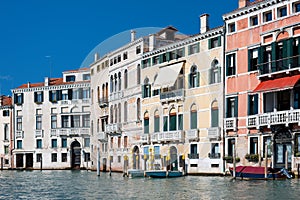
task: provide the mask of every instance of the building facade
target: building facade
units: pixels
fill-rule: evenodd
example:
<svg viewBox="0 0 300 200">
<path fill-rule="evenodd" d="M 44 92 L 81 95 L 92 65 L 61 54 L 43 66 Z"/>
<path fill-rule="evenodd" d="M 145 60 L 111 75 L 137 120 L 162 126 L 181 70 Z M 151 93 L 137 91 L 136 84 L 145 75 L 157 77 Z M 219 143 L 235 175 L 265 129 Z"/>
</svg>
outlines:
<svg viewBox="0 0 300 200">
<path fill-rule="evenodd" d="M 223 15 L 226 28 L 226 40 L 225 51 L 226 63 L 225 98 L 226 112 L 224 122 L 225 136 L 226 134 L 225 151 L 229 163 L 234 153 L 242 165 L 265 165 L 267 160 L 267 165 L 277 168 L 285 167 L 294 171 L 299 163 L 298 157 L 300 152 L 299 145 L 299 91 L 300 25 L 300 0 L 259 0 L 255 1 L 239 0 L 239 8 L 233 12 Z"/>
<path fill-rule="evenodd" d="M 8 96 L 0 96 L 0 169 L 9 169 L 13 167 L 12 153 L 13 145 L 13 122 L 12 117 L 13 115 L 12 98 Z"/>
<path fill-rule="evenodd" d="M 89 69 L 81 69 L 77 70 L 63 72 L 63 78 L 45 78 L 45 82 L 33 84 L 29 83 L 12 90 L 13 95 L 14 113 L 13 117 L 15 122 L 14 131 L 14 146 L 13 155 L 15 168 L 48 169 L 86 168 L 90 166 L 90 77 L 90 73 Z"/>
</svg>

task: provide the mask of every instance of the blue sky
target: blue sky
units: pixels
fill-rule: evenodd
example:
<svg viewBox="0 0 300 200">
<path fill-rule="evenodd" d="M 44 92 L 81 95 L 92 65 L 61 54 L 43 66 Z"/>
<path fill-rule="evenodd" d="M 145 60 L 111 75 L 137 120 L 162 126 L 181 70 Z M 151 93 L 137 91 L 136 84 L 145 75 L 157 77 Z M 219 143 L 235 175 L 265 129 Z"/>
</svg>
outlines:
<svg viewBox="0 0 300 200">
<path fill-rule="evenodd" d="M 99 44 L 112 36 L 124 31 L 138 28 L 149 27 L 164 27 L 171 25 L 177 28 L 181 33 L 188 34 L 195 34 L 199 33 L 199 15 L 206 13 L 210 14 L 210 27 L 214 27 L 223 25 L 222 14 L 230 12 L 238 7 L 238 0 L 216 0 L 212 1 L 202 0 L 191 0 L 179 1 L 167 0 L 163 1 L 159 0 L 144 1 L 138 0 L 114 0 L 108 1 L 92 0 L 0 0 L 0 94 L 11 95 L 11 89 L 28 82 L 42 82 L 46 76 L 57 77 L 62 77 L 62 71 L 80 68 L 81 64 L 90 51 Z"/>
</svg>

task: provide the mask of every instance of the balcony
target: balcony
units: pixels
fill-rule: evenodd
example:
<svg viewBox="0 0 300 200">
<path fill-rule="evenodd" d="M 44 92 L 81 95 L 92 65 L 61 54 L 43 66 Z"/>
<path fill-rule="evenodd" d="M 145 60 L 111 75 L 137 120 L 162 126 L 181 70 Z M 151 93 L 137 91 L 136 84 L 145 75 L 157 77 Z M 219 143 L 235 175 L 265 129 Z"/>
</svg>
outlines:
<svg viewBox="0 0 300 200">
<path fill-rule="evenodd" d="M 186 133 L 186 138 L 190 140 L 197 140 L 199 138 L 198 129 L 194 129 L 190 130 L 187 130 Z"/>
<path fill-rule="evenodd" d="M 152 135 L 151 136 L 151 142 L 165 142 L 180 141 L 184 138 L 183 135 L 184 132 L 180 130 L 178 131 L 172 131 L 159 133 L 155 133 Z"/>
<path fill-rule="evenodd" d="M 35 130 L 35 137 L 43 137 L 43 130 Z"/>
<path fill-rule="evenodd" d="M 22 138 L 20 139 L 24 138 L 24 131 L 16 131 L 16 139 L 19 139 Z"/>
<path fill-rule="evenodd" d="M 276 73 L 285 72 L 293 70 L 298 70 L 298 68 L 300 65 L 300 55 L 296 55 L 298 56 L 294 56 L 277 60 L 272 61 L 263 63 L 257 65 L 259 70 L 259 77 L 267 76 L 273 73 L 276 74 Z"/>
<path fill-rule="evenodd" d="M 226 130 L 231 130 L 236 131 L 237 129 L 237 118 L 233 117 L 235 118 L 228 118 L 224 119 L 225 127 Z"/>
<path fill-rule="evenodd" d="M 199 154 L 188 154 L 188 158 L 191 159 L 199 159 Z"/>
<path fill-rule="evenodd" d="M 107 142 L 108 140 L 107 134 L 104 132 L 98 132 L 97 135 L 98 140 L 101 142 Z"/>
<path fill-rule="evenodd" d="M 100 98 L 98 101 L 99 107 L 102 108 L 108 107 L 109 102 L 107 97 L 103 97 L 105 98 Z"/>
<path fill-rule="evenodd" d="M 122 124 L 120 123 L 116 123 L 114 124 L 107 124 L 105 127 L 105 132 L 111 135 L 120 135 L 122 131 L 121 128 L 122 130 Z"/>
<path fill-rule="evenodd" d="M 217 159 L 221 158 L 221 157 L 220 153 L 208 153 L 208 157 L 211 159 Z"/>
<path fill-rule="evenodd" d="M 300 124 L 300 109 L 295 110 L 282 111 L 267 113 L 249 116 L 248 115 L 247 122 L 247 126 L 248 128 L 252 128 L 254 127 L 258 129 L 259 129 L 260 126 L 265 126 L 269 127 L 272 125 L 284 125 L 288 126 L 288 124 L 290 124 L 295 123 Z"/>
<path fill-rule="evenodd" d="M 212 139 L 216 139 L 220 138 L 220 134 L 221 132 L 219 127 L 211 127 L 213 128 L 208 128 L 208 138 Z"/>
<path fill-rule="evenodd" d="M 56 129 L 51 129 L 50 131 L 50 135 L 51 137 L 58 136 L 58 130 Z"/>
<path fill-rule="evenodd" d="M 140 143 L 148 143 L 149 139 L 149 135 L 143 134 L 145 135 L 140 135 L 139 142 Z"/>
<path fill-rule="evenodd" d="M 175 90 L 166 92 L 162 92 L 160 95 L 160 100 L 163 101 L 175 101 L 179 99 L 183 99 L 184 95 L 184 89 L 178 89 L 180 90 Z"/>
<path fill-rule="evenodd" d="M 108 100 L 113 101 L 118 100 L 122 98 L 123 96 L 123 91 L 117 91 L 119 92 L 115 92 L 111 94 L 110 95 L 110 99 Z"/>
<path fill-rule="evenodd" d="M 59 136 L 78 136 L 89 135 L 90 133 L 90 128 L 61 128 L 63 129 L 58 129 L 58 132 Z"/>
</svg>

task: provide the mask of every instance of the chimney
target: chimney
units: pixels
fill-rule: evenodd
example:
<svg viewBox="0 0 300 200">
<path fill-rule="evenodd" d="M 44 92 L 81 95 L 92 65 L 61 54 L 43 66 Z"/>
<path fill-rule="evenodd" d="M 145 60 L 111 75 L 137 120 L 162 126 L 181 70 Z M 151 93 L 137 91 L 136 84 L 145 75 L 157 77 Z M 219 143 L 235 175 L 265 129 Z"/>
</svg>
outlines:
<svg viewBox="0 0 300 200">
<path fill-rule="evenodd" d="M 136 31 L 132 30 L 131 31 L 131 42 L 135 41 L 136 39 Z"/>
<path fill-rule="evenodd" d="M 209 14 L 204 14 L 200 16 L 200 32 L 201 34 L 207 32 L 209 29 Z"/>
<path fill-rule="evenodd" d="M 44 86 L 49 86 L 49 77 L 45 77 L 44 82 Z"/>
<path fill-rule="evenodd" d="M 155 48 L 156 41 L 155 34 L 150 34 L 149 39 L 149 51 L 153 51 Z"/>
<path fill-rule="evenodd" d="M 28 82 L 27 85 L 28 88 L 30 88 L 30 82 Z"/>
<path fill-rule="evenodd" d="M 251 0 L 239 0 L 239 8 L 242 8 L 247 6 L 250 1 Z"/>
<path fill-rule="evenodd" d="M 94 62 L 96 62 L 99 58 L 100 57 L 98 53 L 95 53 L 94 56 Z"/>
</svg>

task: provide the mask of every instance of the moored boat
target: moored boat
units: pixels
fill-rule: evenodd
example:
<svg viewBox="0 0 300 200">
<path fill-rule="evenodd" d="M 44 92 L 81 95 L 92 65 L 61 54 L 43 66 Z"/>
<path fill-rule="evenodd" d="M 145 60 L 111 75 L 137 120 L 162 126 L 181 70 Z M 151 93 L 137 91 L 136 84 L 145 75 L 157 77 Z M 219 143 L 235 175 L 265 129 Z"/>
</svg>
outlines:
<svg viewBox="0 0 300 200">
<path fill-rule="evenodd" d="M 168 178 L 179 177 L 183 176 L 183 173 L 179 171 L 173 171 L 157 170 L 150 170 L 145 172 L 146 176 L 153 178 Z"/>
<path fill-rule="evenodd" d="M 277 179 L 281 179 L 292 178 L 292 176 L 288 173 L 286 169 L 283 169 L 279 170 L 268 167 L 267 172 L 267 174 L 265 174 L 265 167 L 255 166 L 237 166 L 235 170 L 235 176 L 236 178 L 249 179 L 273 179 L 273 180 Z M 233 176 L 233 168 L 231 168 L 229 169 L 232 176 Z"/>
</svg>

